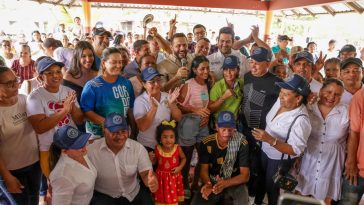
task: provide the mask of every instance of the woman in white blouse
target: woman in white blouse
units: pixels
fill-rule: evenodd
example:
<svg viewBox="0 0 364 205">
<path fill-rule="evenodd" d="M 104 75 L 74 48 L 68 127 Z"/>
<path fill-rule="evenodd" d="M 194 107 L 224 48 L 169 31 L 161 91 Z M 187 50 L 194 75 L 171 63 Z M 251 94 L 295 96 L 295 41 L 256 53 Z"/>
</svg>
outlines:
<svg viewBox="0 0 364 205">
<path fill-rule="evenodd" d="M 90 202 L 93 195 L 94 186 L 97 174 L 97 170 L 90 161 L 87 156 L 87 151 L 85 146 L 91 134 L 81 132 L 71 126 L 66 125 L 57 130 L 53 138 L 53 142 L 50 149 L 50 160 L 49 160 L 51 172 L 49 177 L 52 190 L 52 205 L 88 205 Z"/>
<path fill-rule="evenodd" d="M 317 199 L 327 201 L 328 205 L 331 199 L 336 201 L 340 199 L 341 194 L 342 174 L 344 166 L 346 141 L 349 123 L 347 107 L 339 102 L 344 91 L 343 83 L 339 80 L 331 78 L 325 81 L 319 93 L 319 101 L 315 104 L 308 106 L 309 115 L 313 129 L 307 143 L 307 149 L 303 157 L 298 178 L 299 183 L 297 189 L 302 195 L 310 195 Z"/>
<path fill-rule="evenodd" d="M 273 175 L 276 174 L 281 163 L 282 154 L 284 154 L 283 163 L 287 166 L 283 167 L 287 172 L 294 159 L 303 153 L 307 145 L 307 140 L 311 131 L 311 126 L 307 110 L 305 104 L 307 104 L 307 98 L 310 92 L 309 84 L 304 78 L 296 74 L 294 74 L 292 78 L 284 82 L 275 83 L 281 88 L 278 101 L 273 106 L 267 115 L 266 120 L 267 125 L 265 130 L 255 128 L 252 133 L 256 140 L 262 141 L 262 166 L 265 173 L 265 184 L 268 197 L 268 205 L 276 205 L 278 200 L 280 189 L 273 181 Z M 286 140 L 289 128 L 292 125 L 288 140 Z M 291 160 L 288 159 L 288 155 L 290 155 Z M 297 117 L 296 122 L 293 121 Z"/>
<path fill-rule="evenodd" d="M 157 144 L 156 136 L 156 127 L 164 120 L 168 121 L 172 119 L 178 121 L 180 120 L 182 115 L 179 109 L 176 104 L 176 100 L 179 95 L 179 88 L 177 88 L 172 92 L 169 93 L 161 92 L 161 78 L 159 73 L 155 68 L 151 67 L 147 67 L 142 71 L 141 76 L 143 82 L 143 86 L 145 90 L 142 94 L 137 97 L 134 104 L 134 115 L 139 131 L 137 138 L 137 141 L 141 143 L 147 150 L 152 160 L 154 157 L 152 152 Z"/>
</svg>

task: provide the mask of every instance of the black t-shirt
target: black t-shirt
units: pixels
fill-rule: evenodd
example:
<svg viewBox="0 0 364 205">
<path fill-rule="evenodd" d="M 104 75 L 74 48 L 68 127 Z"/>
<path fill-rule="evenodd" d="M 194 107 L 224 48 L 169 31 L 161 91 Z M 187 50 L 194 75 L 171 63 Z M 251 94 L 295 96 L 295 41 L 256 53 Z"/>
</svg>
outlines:
<svg viewBox="0 0 364 205">
<path fill-rule="evenodd" d="M 258 128 L 265 129 L 266 125 L 266 116 L 276 101 L 279 95 L 280 88 L 274 84 L 277 82 L 282 82 L 282 80 L 273 74 L 269 72 L 264 75 L 260 77 L 254 77 L 249 71 L 244 77 L 244 87 L 243 110 L 243 118 L 242 120 L 244 128 L 244 135 L 247 136 L 246 131 L 250 133 L 250 129 L 254 128 Z"/>
<path fill-rule="evenodd" d="M 214 176 L 220 175 L 220 171 L 221 167 L 224 162 L 225 157 L 227 153 L 227 148 L 223 149 L 220 149 L 217 143 L 217 134 L 213 134 L 203 138 L 202 142 L 200 146 L 201 151 L 200 152 L 200 164 L 209 164 L 209 175 Z M 241 141 L 241 142 L 236 158 L 234 165 L 233 170 L 231 177 L 236 176 L 240 174 L 240 167 L 248 167 L 249 165 L 248 156 L 249 158 L 249 150 L 247 141 L 244 136 Z"/>
</svg>

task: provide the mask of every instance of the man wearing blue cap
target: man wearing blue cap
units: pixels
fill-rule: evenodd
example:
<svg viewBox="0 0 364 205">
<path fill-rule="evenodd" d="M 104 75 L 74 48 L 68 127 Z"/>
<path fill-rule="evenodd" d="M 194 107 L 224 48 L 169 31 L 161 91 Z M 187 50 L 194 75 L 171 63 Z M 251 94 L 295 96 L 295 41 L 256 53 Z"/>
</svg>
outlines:
<svg viewBox="0 0 364 205">
<path fill-rule="evenodd" d="M 246 136 L 249 143 L 250 157 L 250 167 L 251 175 L 249 183 L 249 192 L 250 196 L 255 196 L 255 204 L 262 204 L 264 198 L 265 192 L 264 182 L 262 180 L 263 171 L 261 165 L 261 143 L 257 142 L 251 134 L 251 129 L 256 128 L 265 129 L 266 125 L 266 116 L 276 101 L 278 97 L 280 89 L 274 84 L 277 82 L 282 82 L 282 80 L 270 72 L 269 71 L 269 64 L 271 60 L 271 55 L 267 49 L 262 47 L 259 47 L 255 49 L 250 57 L 250 63 L 251 71 L 244 76 L 244 89 L 243 112 L 240 118 L 243 126 L 243 134 Z"/>
<path fill-rule="evenodd" d="M 93 198 L 91 202 L 92 205 L 116 205 L 120 204 L 141 205 L 152 205 L 153 201 L 150 193 L 140 186 L 138 178 L 138 174 L 151 193 L 157 191 L 158 187 L 158 181 L 153 171 L 151 162 L 149 159 L 146 149 L 139 143 L 133 140 L 129 139 L 129 127 L 125 119 L 121 114 L 115 113 L 111 113 L 106 118 L 104 124 L 104 138 L 97 140 L 89 146 L 89 150 L 88 155 L 97 170 L 97 176 L 95 186 L 95 190 Z"/>
<path fill-rule="evenodd" d="M 191 205 L 210 205 L 217 204 L 225 198 L 231 198 L 234 205 L 248 204 L 248 192 L 245 183 L 247 183 L 249 179 L 248 154 L 248 143 L 243 135 L 236 131 L 236 126 L 234 114 L 228 111 L 224 111 L 219 113 L 216 125 L 217 133 L 204 138 L 201 144 L 201 152 L 200 157 L 201 168 L 200 177 L 203 184 L 201 191 L 194 196 Z"/>
<path fill-rule="evenodd" d="M 297 53 L 297 54 L 293 64 L 293 69 L 294 73 L 295 73 L 302 76 L 303 77 L 309 82 L 311 91 L 318 94 L 322 86 L 322 84 L 314 79 L 312 76 L 314 67 L 314 59 L 312 54 L 306 51 L 304 51 Z"/>
</svg>

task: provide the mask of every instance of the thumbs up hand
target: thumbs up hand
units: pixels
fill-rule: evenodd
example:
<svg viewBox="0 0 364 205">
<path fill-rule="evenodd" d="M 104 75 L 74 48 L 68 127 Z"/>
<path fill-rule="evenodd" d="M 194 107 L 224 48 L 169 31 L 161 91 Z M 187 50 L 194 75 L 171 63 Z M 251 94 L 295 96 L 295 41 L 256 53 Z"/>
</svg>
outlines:
<svg viewBox="0 0 364 205">
<path fill-rule="evenodd" d="M 149 170 L 148 175 L 148 181 L 147 179 L 148 186 L 151 192 L 153 193 L 157 191 L 158 189 L 158 182 L 157 178 L 154 174 L 152 170 Z"/>
</svg>

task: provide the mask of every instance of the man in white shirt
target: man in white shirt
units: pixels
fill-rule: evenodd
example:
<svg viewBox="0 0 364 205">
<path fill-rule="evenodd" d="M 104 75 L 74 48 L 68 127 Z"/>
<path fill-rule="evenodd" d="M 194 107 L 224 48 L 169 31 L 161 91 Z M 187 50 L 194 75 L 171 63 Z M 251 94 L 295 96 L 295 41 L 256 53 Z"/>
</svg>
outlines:
<svg viewBox="0 0 364 205">
<path fill-rule="evenodd" d="M 293 70 L 296 74 L 300 75 L 305 78 L 310 85 L 310 88 L 312 92 L 318 94 L 322 86 L 322 84 L 314 79 L 313 79 L 312 75 L 312 71 L 314 66 L 314 60 L 312 54 L 306 51 L 304 51 L 297 53 L 297 54 L 293 64 Z"/>
<path fill-rule="evenodd" d="M 248 64 L 246 60 L 246 57 L 241 54 L 239 50 L 233 50 L 232 47 L 234 42 L 234 38 L 235 34 L 232 28 L 228 27 L 224 27 L 220 29 L 218 39 L 218 52 L 212 54 L 206 57 L 209 59 L 210 63 L 210 70 L 215 76 L 217 80 L 219 80 L 223 78 L 223 70 L 221 69 L 224 61 L 225 57 L 229 55 L 233 55 L 237 57 L 241 60 L 240 67 L 240 72 L 241 74 L 245 74 L 249 69 Z"/>
<path fill-rule="evenodd" d="M 140 186 L 138 176 L 144 183 L 152 193 L 158 190 L 158 182 L 152 168 L 146 149 L 139 143 L 133 140 L 129 139 L 129 128 L 125 118 L 120 114 L 116 113 L 112 113 L 106 117 L 104 124 L 104 137 L 92 143 L 88 148 L 88 156 L 98 171 L 95 186 L 95 190 L 93 198 L 91 202 L 92 205 L 116 205 L 120 204 L 135 205 L 152 205 L 153 201 L 150 193 L 144 187 Z"/>
</svg>

